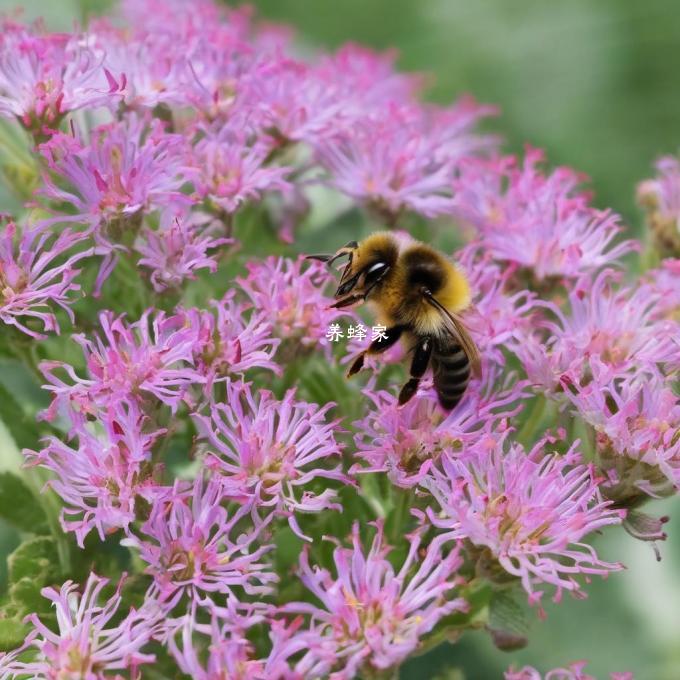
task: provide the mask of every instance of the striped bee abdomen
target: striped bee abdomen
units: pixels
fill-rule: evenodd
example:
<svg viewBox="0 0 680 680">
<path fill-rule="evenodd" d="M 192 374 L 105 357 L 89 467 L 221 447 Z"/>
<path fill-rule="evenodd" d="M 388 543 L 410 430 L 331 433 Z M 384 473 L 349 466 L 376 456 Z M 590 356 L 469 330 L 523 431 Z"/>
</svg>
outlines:
<svg viewBox="0 0 680 680">
<path fill-rule="evenodd" d="M 471 369 L 469 359 L 459 344 L 453 341 L 444 344 L 440 342 L 436 344 L 433 350 L 432 360 L 433 380 L 440 404 L 445 410 L 451 410 L 460 402 L 467 388 L 470 378 Z"/>
</svg>

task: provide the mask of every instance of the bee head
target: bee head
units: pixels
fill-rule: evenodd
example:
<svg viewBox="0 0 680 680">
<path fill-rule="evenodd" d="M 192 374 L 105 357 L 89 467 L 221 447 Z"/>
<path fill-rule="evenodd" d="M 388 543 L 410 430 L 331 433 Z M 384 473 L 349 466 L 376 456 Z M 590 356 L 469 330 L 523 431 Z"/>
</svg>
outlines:
<svg viewBox="0 0 680 680">
<path fill-rule="evenodd" d="M 338 259 L 346 255 L 348 259 L 343 269 L 339 284 L 334 296 L 336 301 L 331 307 L 336 308 L 346 307 L 365 300 L 374 289 L 384 278 L 396 263 L 398 252 L 398 247 L 392 235 L 385 232 L 381 232 L 371 236 L 359 243 L 352 241 L 341 248 L 332 255 L 308 255 L 307 259 L 314 259 L 326 262 L 329 267 Z"/>
</svg>

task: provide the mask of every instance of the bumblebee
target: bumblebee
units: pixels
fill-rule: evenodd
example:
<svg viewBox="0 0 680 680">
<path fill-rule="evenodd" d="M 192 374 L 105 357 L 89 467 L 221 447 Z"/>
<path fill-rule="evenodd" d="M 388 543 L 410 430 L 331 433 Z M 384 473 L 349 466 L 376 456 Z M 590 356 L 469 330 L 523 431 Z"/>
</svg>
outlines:
<svg viewBox="0 0 680 680">
<path fill-rule="evenodd" d="M 348 372 L 348 378 L 362 369 L 365 355 L 381 354 L 402 338 L 413 354 L 410 366 L 410 378 L 400 391 L 398 404 L 405 404 L 416 394 L 420 380 L 431 365 L 433 381 L 440 405 L 447 410 L 453 409 L 462 399 L 472 374 L 480 374 L 480 358 L 478 350 L 459 314 L 470 304 L 470 286 L 465 276 L 442 254 L 427 244 L 401 237 L 389 232 L 378 232 L 359 242 L 352 241 L 331 255 L 310 255 L 306 257 L 326 262 L 329 267 L 338 259 L 348 256 L 335 296 L 334 308 L 345 308 L 366 301 L 376 310 L 378 322 L 386 327 L 386 331 L 355 359 Z"/>
</svg>

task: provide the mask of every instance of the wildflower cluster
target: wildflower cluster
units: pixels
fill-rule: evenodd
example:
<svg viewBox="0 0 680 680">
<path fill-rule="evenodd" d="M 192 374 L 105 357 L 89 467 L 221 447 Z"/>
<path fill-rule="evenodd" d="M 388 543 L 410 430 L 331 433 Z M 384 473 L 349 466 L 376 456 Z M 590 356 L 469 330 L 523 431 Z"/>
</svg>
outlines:
<svg viewBox="0 0 680 680">
<path fill-rule="evenodd" d="M 589 579 L 621 570 L 623 564 L 603 559 L 592 545 L 593 535 L 621 524 L 637 539 L 663 541 L 662 522 L 640 509 L 649 499 L 676 493 L 680 480 L 680 405 L 672 384 L 680 365 L 680 265 L 668 258 L 633 284 L 625 280 L 622 260 L 641 248 L 636 241 L 622 240 L 619 216 L 594 207 L 579 174 L 567 168 L 551 169 L 537 149 L 527 149 L 523 158 L 503 155 L 496 137 L 478 132 L 478 120 L 496 111 L 465 96 L 448 107 L 422 104 L 422 78 L 396 71 L 393 57 L 352 45 L 305 62 L 296 57 L 288 28 L 260 24 L 247 9 L 230 9 L 207 0 L 126 0 L 117 12 L 67 36 L 5 21 L 0 47 L 0 111 L 32 154 L 38 187 L 26 212 L 4 219 L 0 235 L 0 354 L 42 387 L 45 403 L 28 405 L 36 422 L 25 423 L 19 397 L 3 387 L 0 415 L 23 450 L 25 481 L 10 473 L 0 481 L 15 490 L 30 487 L 43 502 L 36 518 L 9 516 L 29 537 L 10 558 L 9 594 L 0 601 L 0 619 L 12 622 L 17 638 L 0 656 L 0 678 L 140 677 L 146 665 L 195 678 L 388 678 L 409 656 L 484 623 L 501 649 L 527 642 L 497 624 L 503 601 L 543 614 L 543 595 L 585 597 Z M 333 272 L 304 258 L 321 240 L 334 251 L 347 204 L 368 218 L 355 226 L 352 239 L 369 234 L 369 223 L 433 234 L 431 219 L 461 243 L 455 258 L 470 280 L 474 302 L 463 318 L 482 355 L 482 370 L 454 411 L 442 411 L 428 377 L 408 405 L 399 406 L 396 395 L 397 365 L 348 385 L 342 371 L 354 350 L 387 330 L 378 320 L 330 308 Z M 678 163 L 665 160 L 639 193 L 656 231 L 672 243 L 678 220 Z M 318 198 L 339 210 L 326 225 L 315 223 Z M 586 678 L 580 663 L 544 676 Z M 541 678 L 527 666 L 505 678 Z M 380 359 L 380 367 L 395 363 L 397 348 Z"/>
</svg>

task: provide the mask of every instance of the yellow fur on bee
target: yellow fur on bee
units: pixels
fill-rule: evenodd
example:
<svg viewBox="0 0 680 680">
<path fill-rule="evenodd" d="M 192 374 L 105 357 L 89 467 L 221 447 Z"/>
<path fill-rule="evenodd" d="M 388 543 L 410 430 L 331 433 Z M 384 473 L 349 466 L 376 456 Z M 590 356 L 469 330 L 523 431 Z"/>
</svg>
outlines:
<svg viewBox="0 0 680 680">
<path fill-rule="evenodd" d="M 424 299 L 421 292 L 409 285 L 407 268 L 403 263 L 404 254 L 412 249 L 424 251 L 436 261 L 444 273 L 444 283 L 442 288 L 433 292 L 436 300 L 443 306 L 453 312 L 463 311 L 470 303 L 471 293 L 469 284 L 463 273 L 450 261 L 440 253 L 429 246 L 407 236 L 396 235 L 390 232 L 378 232 L 361 241 L 353 256 L 352 271 L 359 271 L 365 262 L 374 258 L 375 254 L 396 247 L 398 254 L 397 261 L 379 289 L 375 291 L 368 301 L 375 311 L 378 323 L 388 327 L 398 324 L 409 324 L 419 333 L 437 335 L 445 332 L 441 313 Z"/>
<path fill-rule="evenodd" d="M 467 279 L 459 269 L 445 258 L 444 261 L 445 265 L 448 271 L 444 288 L 438 292 L 436 298 L 446 308 L 454 312 L 458 312 L 463 310 L 469 306 L 471 299 L 471 292 L 469 283 Z"/>
</svg>

